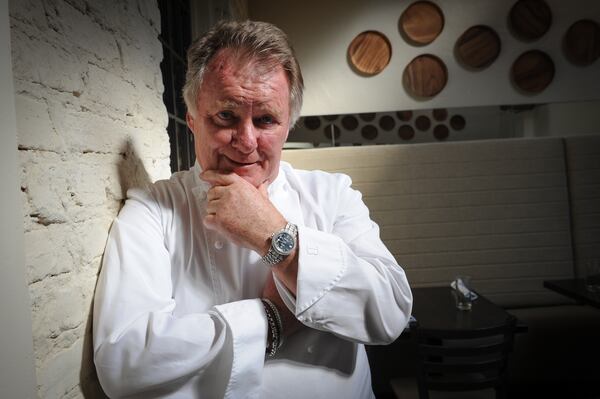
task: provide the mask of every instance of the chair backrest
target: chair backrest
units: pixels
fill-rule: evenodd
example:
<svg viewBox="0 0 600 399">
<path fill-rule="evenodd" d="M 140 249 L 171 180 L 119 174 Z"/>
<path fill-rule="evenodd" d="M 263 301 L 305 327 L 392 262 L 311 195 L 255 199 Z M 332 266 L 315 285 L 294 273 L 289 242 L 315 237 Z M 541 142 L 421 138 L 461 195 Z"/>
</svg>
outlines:
<svg viewBox="0 0 600 399">
<path fill-rule="evenodd" d="M 495 388 L 500 397 L 505 391 L 507 376 L 507 359 L 513 345 L 516 320 L 515 316 L 509 316 L 504 324 L 484 329 L 457 331 L 446 331 L 432 330 L 421 328 L 416 321 L 410 324 L 411 335 L 417 347 L 417 379 L 420 397 L 428 398 L 428 390 L 443 391 L 465 391 Z"/>
</svg>

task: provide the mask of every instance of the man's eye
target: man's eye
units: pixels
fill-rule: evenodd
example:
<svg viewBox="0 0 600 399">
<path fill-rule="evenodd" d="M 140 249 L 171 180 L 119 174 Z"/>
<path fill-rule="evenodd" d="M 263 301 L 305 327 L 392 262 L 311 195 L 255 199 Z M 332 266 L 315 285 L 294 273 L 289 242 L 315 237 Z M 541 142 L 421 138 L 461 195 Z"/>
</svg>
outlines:
<svg viewBox="0 0 600 399">
<path fill-rule="evenodd" d="M 270 116 L 268 115 L 264 115 L 257 118 L 255 118 L 255 123 L 259 125 L 271 125 L 275 123 L 274 119 Z"/>
<path fill-rule="evenodd" d="M 226 121 L 230 121 L 234 119 L 234 116 L 232 112 L 228 111 L 220 111 L 222 112 L 218 112 L 217 115 L 220 120 Z"/>
</svg>

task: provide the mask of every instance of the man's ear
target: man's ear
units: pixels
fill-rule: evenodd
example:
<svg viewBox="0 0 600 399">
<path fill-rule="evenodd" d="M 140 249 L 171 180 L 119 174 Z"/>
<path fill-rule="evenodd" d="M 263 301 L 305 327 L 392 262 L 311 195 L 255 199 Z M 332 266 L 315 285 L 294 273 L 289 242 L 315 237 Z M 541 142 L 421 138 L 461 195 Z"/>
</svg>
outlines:
<svg viewBox="0 0 600 399">
<path fill-rule="evenodd" d="M 193 116 L 188 112 L 186 112 L 186 121 L 188 126 L 191 131 L 195 133 L 194 126 L 194 121 L 195 123 Z"/>
</svg>

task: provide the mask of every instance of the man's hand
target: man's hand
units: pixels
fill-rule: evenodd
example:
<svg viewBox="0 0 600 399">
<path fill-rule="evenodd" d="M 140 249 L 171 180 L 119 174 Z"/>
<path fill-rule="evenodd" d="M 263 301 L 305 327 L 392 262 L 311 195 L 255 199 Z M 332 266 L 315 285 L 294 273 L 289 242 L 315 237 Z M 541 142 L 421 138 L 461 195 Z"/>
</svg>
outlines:
<svg viewBox="0 0 600 399">
<path fill-rule="evenodd" d="M 269 200 L 267 190 L 268 182 L 263 183 L 258 189 L 234 173 L 225 173 L 206 169 L 199 177 L 212 185 L 207 194 L 207 214 L 204 219 L 204 224 L 207 228 L 217 231 L 236 244 L 253 250 L 263 256 L 267 253 L 270 245 L 270 237 L 272 233 L 286 226 L 286 220 Z"/>
</svg>

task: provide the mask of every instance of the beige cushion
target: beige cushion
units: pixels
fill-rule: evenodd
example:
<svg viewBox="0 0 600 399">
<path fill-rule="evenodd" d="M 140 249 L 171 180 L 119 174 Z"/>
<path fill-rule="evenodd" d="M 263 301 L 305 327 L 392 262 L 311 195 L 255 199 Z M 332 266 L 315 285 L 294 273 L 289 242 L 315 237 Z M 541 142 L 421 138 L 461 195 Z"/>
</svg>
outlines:
<svg viewBox="0 0 600 399">
<path fill-rule="evenodd" d="M 586 262 L 592 259 L 600 260 L 600 136 L 595 136 L 570 137 L 565 139 L 568 176 L 571 193 L 572 219 L 575 258 L 577 263 L 576 271 L 579 276 L 584 276 L 584 266 Z"/>
<path fill-rule="evenodd" d="M 473 276 L 473 287 L 499 304 L 506 306 L 525 306 L 568 302 L 565 298 L 542 287 L 544 279 L 568 278 L 573 275 L 572 255 L 563 142 L 559 138 L 541 139 L 511 139 L 423 144 L 352 147 L 284 151 L 284 158 L 298 168 L 344 172 L 353 179 L 353 186 L 361 191 L 375 221 L 381 226 L 381 237 L 406 271 L 412 286 L 446 285 L 459 273 Z"/>
</svg>

